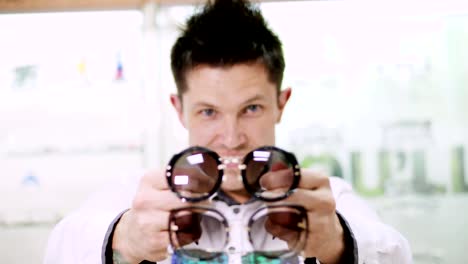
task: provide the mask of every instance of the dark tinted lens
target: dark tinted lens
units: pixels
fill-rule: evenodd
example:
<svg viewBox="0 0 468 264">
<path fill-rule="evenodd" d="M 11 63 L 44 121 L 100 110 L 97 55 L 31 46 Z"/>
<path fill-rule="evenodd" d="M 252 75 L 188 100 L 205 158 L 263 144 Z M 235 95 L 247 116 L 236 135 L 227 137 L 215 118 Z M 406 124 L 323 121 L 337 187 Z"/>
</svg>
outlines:
<svg viewBox="0 0 468 264">
<path fill-rule="evenodd" d="M 292 164 L 293 161 L 288 159 L 284 153 L 278 150 L 272 149 L 265 150 L 257 150 L 248 155 L 248 156 L 244 162 L 246 166 L 245 174 L 246 188 L 257 197 L 268 199 L 275 199 L 284 197 L 292 189 L 294 181 L 294 166 L 297 164 Z"/>
<path fill-rule="evenodd" d="M 294 207 L 284 206 L 264 208 L 252 216 L 250 223 L 250 231 L 249 235 L 255 252 L 258 255 L 264 256 L 268 258 L 288 258 L 297 254 L 303 249 L 307 234 L 307 217 L 305 212 Z"/>
<path fill-rule="evenodd" d="M 171 244 L 176 253 L 189 259 L 200 260 L 212 260 L 220 257 L 227 242 L 227 223 L 221 215 L 215 211 L 197 208 L 187 208 L 182 210 L 178 210 L 171 212 L 169 228 Z"/>
<path fill-rule="evenodd" d="M 216 158 L 208 152 L 198 151 L 192 151 L 183 154 L 173 165 L 171 178 L 173 189 L 181 196 L 185 198 L 192 199 L 203 198 L 209 196 L 210 193 L 214 191 L 219 178 L 218 164 Z"/>
</svg>

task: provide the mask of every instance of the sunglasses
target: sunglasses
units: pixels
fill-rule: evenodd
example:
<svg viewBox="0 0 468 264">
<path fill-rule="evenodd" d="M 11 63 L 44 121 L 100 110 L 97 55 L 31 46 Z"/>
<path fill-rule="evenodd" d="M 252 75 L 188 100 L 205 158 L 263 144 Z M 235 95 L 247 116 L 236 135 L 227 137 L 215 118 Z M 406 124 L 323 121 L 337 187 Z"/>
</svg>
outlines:
<svg viewBox="0 0 468 264">
<path fill-rule="evenodd" d="M 171 190 L 178 195 L 178 197 L 185 201 L 194 202 L 205 200 L 213 196 L 219 189 L 226 169 L 236 169 L 240 171 L 245 189 L 254 197 L 260 200 L 271 202 L 282 200 L 292 194 L 297 187 L 300 179 L 300 168 L 294 154 L 273 146 L 266 146 L 258 148 L 250 152 L 243 158 L 242 163 L 234 159 L 221 158 L 217 153 L 207 148 L 197 146 L 186 149 L 172 157 L 166 168 L 166 177 Z"/>
<path fill-rule="evenodd" d="M 228 257 L 226 252 L 231 254 L 242 253 L 242 263 L 296 263 L 300 252 L 304 247 L 307 238 L 308 222 L 306 210 L 302 206 L 292 205 L 269 205 L 257 209 L 251 216 L 245 229 L 248 233 L 248 237 L 250 244 L 249 252 L 233 252 L 232 248 L 228 248 L 230 236 L 230 231 L 236 232 L 240 230 L 231 230 L 227 220 L 218 210 L 206 207 L 192 206 L 175 209 L 170 212 L 168 228 L 171 246 L 173 251 L 173 264 L 182 263 L 227 263 Z"/>
</svg>

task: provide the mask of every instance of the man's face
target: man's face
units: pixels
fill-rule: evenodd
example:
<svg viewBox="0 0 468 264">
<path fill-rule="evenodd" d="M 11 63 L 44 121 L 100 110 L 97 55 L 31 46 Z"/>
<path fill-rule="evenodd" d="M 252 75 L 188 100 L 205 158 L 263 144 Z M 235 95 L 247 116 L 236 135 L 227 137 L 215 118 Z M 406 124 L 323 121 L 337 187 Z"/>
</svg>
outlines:
<svg viewBox="0 0 468 264">
<path fill-rule="evenodd" d="M 243 157 L 250 151 L 261 146 L 275 145 L 275 124 L 279 122 L 285 105 L 291 93 L 291 89 L 286 89 L 278 95 L 275 84 L 269 81 L 265 67 L 259 63 L 254 64 L 240 64 L 230 67 L 214 67 L 206 65 L 197 66 L 186 74 L 187 91 L 182 94 L 182 101 L 175 95 L 171 95 L 171 101 L 178 113 L 181 123 L 189 132 L 189 145 L 206 147 L 216 152 L 223 158 L 237 158 L 241 163 Z M 242 182 L 238 178 L 239 172 L 235 163 L 225 170 L 223 189 L 227 191 L 236 191 L 244 188 Z"/>
</svg>

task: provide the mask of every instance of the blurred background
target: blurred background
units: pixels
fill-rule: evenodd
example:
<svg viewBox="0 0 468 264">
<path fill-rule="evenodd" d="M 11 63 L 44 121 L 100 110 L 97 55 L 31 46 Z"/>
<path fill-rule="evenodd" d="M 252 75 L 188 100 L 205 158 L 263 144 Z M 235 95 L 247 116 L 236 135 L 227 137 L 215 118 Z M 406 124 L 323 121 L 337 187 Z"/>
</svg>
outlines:
<svg viewBox="0 0 468 264">
<path fill-rule="evenodd" d="M 468 207 L 468 12 L 468 2 L 451 0 L 365 1 L 337 0 L 327 1 L 262 2 L 260 6 L 270 26 L 282 39 L 287 63 L 284 86 L 294 88 L 291 101 L 278 128 L 278 146 L 296 153 L 303 167 L 314 167 L 345 179 L 375 208 L 384 221 L 398 229 L 410 242 L 415 263 L 431 263 L 458 264 L 466 262 Z M 81 203 L 89 195 L 119 177 L 125 177 L 140 169 L 158 167 L 166 163 L 172 155 L 186 147 L 186 135 L 170 105 L 169 94 L 175 92 L 169 64 L 169 51 L 183 22 L 198 7 L 197 3 L 171 2 L 119 1 L 78 2 L 62 1 L 0 1 L 0 179 L 0 254 L 4 263 L 41 263 L 49 233 L 55 223 Z"/>
</svg>

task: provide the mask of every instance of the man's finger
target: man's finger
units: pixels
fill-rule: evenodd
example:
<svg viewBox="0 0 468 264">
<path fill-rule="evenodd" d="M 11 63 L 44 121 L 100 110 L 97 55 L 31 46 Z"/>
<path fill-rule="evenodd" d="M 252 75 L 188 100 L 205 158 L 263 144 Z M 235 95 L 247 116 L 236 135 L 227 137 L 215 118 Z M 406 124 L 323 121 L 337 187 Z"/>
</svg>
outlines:
<svg viewBox="0 0 468 264">
<path fill-rule="evenodd" d="M 158 210 L 169 211 L 175 208 L 179 207 L 188 206 L 188 204 L 184 202 L 176 196 L 176 194 L 169 190 L 156 190 L 149 187 L 142 187 L 136 195 L 133 202 L 133 207 L 137 209 L 154 209 Z"/>
<path fill-rule="evenodd" d="M 143 214 L 139 214 L 138 217 L 137 221 L 135 221 L 139 224 L 137 225 L 143 228 L 147 234 L 155 234 L 163 231 L 167 231 L 168 229 L 168 225 L 169 217 L 170 213 L 167 211 L 158 210 L 154 209 L 155 210 L 146 210 Z M 134 209 L 129 209 L 132 210 L 136 210 Z"/>
<path fill-rule="evenodd" d="M 286 191 L 290 188 L 293 182 L 294 178 L 294 173 L 292 169 L 280 169 L 282 170 L 271 171 L 261 176 L 260 181 L 260 186 L 264 189 L 268 190 L 279 189 L 286 189 Z"/>
<path fill-rule="evenodd" d="M 298 188 L 292 195 L 281 201 L 282 202 L 286 202 L 288 203 L 300 205 L 305 208 L 308 212 L 319 211 L 335 211 L 336 207 L 335 201 L 332 193 L 330 189 L 325 188 L 321 188 L 313 190 L 304 189 Z"/>
<path fill-rule="evenodd" d="M 312 190 L 320 188 L 326 186 L 330 187 L 329 178 L 329 177 L 325 175 L 324 174 L 313 170 L 307 169 L 301 169 L 301 178 L 299 184 L 299 188 Z"/>
<path fill-rule="evenodd" d="M 161 190 L 169 190 L 170 188 L 167 181 L 165 171 L 161 170 L 157 170 L 159 171 L 152 171 L 145 174 L 140 181 L 142 185 L 147 185 L 151 186 L 156 189 Z"/>
<path fill-rule="evenodd" d="M 297 230 L 291 229 L 286 226 L 276 223 L 270 219 L 265 220 L 265 228 L 269 234 L 271 234 L 275 239 L 279 239 L 285 241 L 289 244 L 296 244 L 296 243 L 301 237 L 301 232 L 308 232 L 305 230 Z"/>
</svg>

